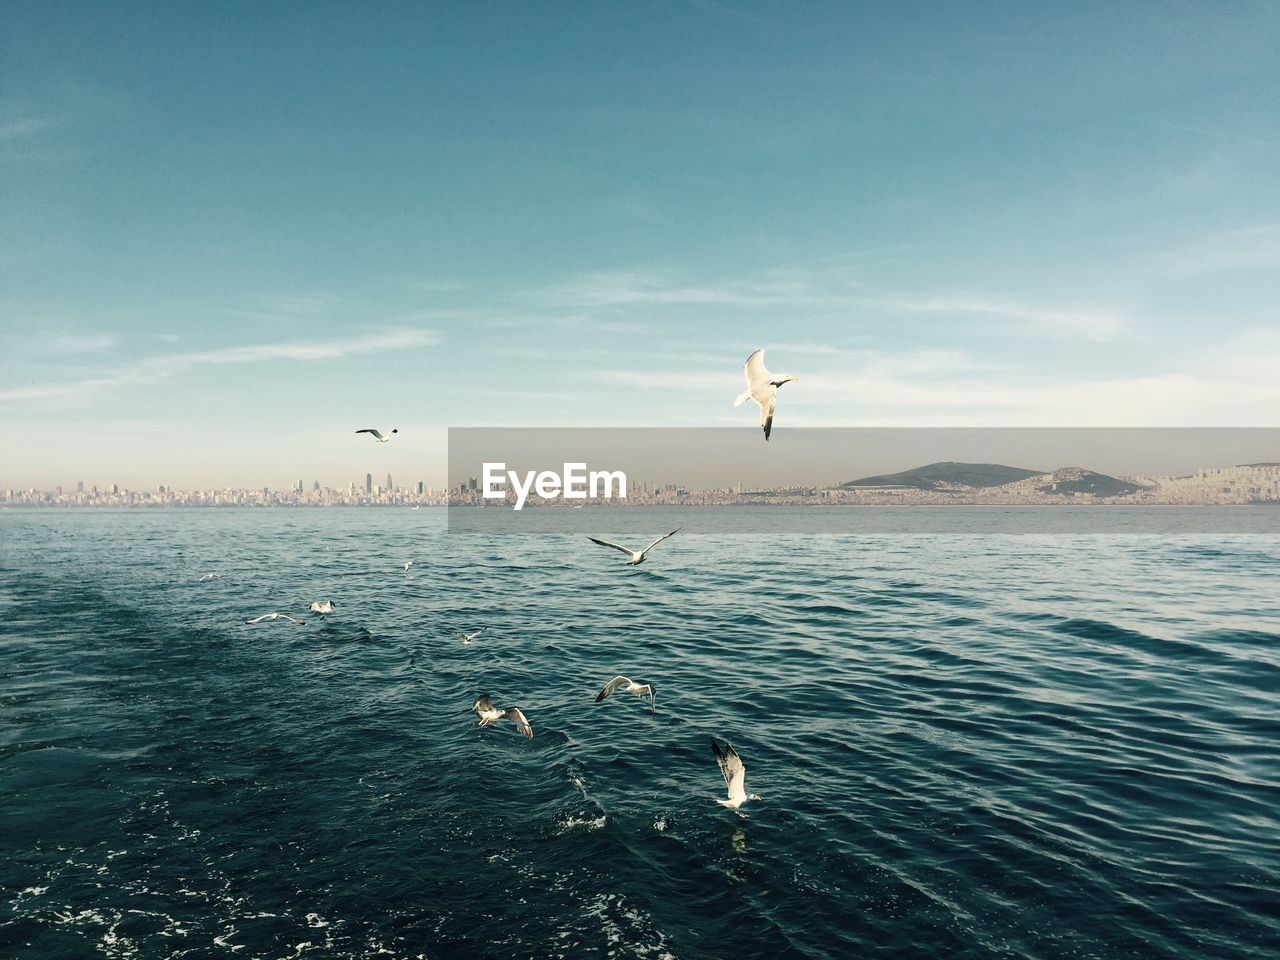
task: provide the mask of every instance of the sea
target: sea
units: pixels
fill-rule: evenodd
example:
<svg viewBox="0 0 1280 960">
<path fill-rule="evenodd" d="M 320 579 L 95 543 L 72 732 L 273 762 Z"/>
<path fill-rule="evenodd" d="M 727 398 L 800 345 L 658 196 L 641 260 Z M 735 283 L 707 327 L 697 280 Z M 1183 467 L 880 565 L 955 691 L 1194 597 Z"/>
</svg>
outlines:
<svg viewBox="0 0 1280 960">
<path fill-rule="evenodd" d="M 637 567 L 580 535 L 450 534 L 443 508 L 0 510 L 0 956 L 7 958 L 1040 958 L 1256 958 L 1280 955 L 1280 538 L 1273 535 L 676 534 Z M 755 801 L 728 811 L 712 738 L 739 751 Z M 481 694 L 525 712 L 535 734 L 527 740 L 508 722 L 479 728 L 470 705 Z M 594 694 L 617 673 L 655 686 L 655 704 L 619 692 L 597 704 Z M 650 536 L 625 533 L 637 546 L 682 523 L 679 509 L 652 508 Z M 243 622 L 274 610 L 307 622 Z M 307 613 L 309 602 L 334 601 L 328 617 Z M 622 539 L 601 512 L 599 537 Z M 454 634 L 485 628 L 470 646 Z"/>
</svg>

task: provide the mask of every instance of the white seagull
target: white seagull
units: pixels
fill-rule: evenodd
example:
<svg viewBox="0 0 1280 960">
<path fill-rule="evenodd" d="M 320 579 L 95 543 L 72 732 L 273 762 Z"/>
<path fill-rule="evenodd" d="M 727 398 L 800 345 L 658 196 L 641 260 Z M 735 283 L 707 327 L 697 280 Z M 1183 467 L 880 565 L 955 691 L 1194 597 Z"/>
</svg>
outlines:
<svg viewBox="0 0 1280 960">
<path fill-rule="evenodd" d="M 654 546 L 678 532 L 680 528 L 678 528 L 658 538 L 639 551 L 635 551 L 612 542 L 602 540 L 592 537 L 587 537 L 594 543 L 610 547 L 629 555 L 628 565 L 637 565 L 643 562 L 647 554 Z"/>
<path fill-rule="evenodd" d="M 483 627 L 469 634 L 464 632 L 455 632 L 455 636 L 458 636 L 462 641 L 464 645 L 470 645 L 475 638 L 487 628 Z"/>
<path fill-rule="evenodd" d="M 220 574 L 216 573 L 206 573 L 199 578 L 199 582 L 207 582 L 219 579 L 221 579 Z"/>
<path fill-rule="evenodd" d="M 318 613 L 322 616 L 332 612 L 336 608 L 336 604 L 329 600 L 322 601 L 315 601 L 310 604 L 309 611 Z"/>
<path fill-rule="evenodd" d="M 760 407 L 761 423 L 766 441 L 769 439 L 776 401 L 777 388 L 787 381 L 798 381 L 798 377 L 791 375 L 773 375 L 764 366 L 764 350 L 761 348 L 752 353 L 744 363 L 744 372 L 748 389 L 737 397 L 734 406 L 740 406 L 748 399 L 754 399 Z"/>
<path fill-rule="evenodd" d="M 299 620 L 278 612 L 269 612 L 253 619 L 245 620 L 244 624 L 255 624 L 267 621 L 273 621 L 279 619 L 283 619 L 288 621 L 297 625 L 305 625 L 305 621 Z"/>
<path fill-rule="evenodd" d="M 652 684 L 639 684 L 624 676 L 619 675 L 610 680 L 596 696 L 595 701 L 599 703 L 621 687 L 622 692 L 638 696 L 645 695 L 649 697 L 652 711 L 656 713 L 655 692 Z"/>
<path fill-rule="evenodd" d="M 745 775 L 745 767 L 740 757 L 734 748 L 726 742 L 723 753 L 713 736 L 711 744 L 726 784 L 728 795 L 726 800 L 715 800 L 719 804 L 735 811 L 749 800 L 761 800 L 760 796 L 746 793 L 744 785 Z"/>
<path fill-rule="evenodd" d="M 393 429 L 390 435 L 383 435 L 379 430 L 371 428 L 365 428 L 355 431 L 357 434 L 366 433 L 372 435 L 376 442 L 383 443 L 389 442 L 391 435 L 398 434 L 398 429 Z"/>
<path fill-rule="evenodd" d="M 521 734 L 528 738 L 532 738 L 533 734 L 531 726 L 519 708 L 513 707 L 504 710 L 500 710 L 493 707 L 489 696 L 483 695 L 474 701 L 472 708 L 479 718 L 478 726 L 486 726 L 506 717 L 512 720 Z"/>
<path fill-rule="evenodd" d="M 403 563 L 403 570 L 407 573 L 414 564 L 414 560 L 408 560 Z"/>
</svg>

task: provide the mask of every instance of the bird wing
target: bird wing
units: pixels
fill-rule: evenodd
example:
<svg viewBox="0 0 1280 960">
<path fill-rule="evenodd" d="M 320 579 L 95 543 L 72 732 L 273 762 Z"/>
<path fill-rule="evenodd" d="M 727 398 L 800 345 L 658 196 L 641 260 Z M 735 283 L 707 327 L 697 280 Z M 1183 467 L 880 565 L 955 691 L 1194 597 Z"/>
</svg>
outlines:
<svg viewBox="0 0 1280 960">
<path fill-rule="evenodd" d="M 270 618 L 272 614 L 264 614 L 258 617 L 243 621 L 247 624 L 255 624 L 263 621 Z"/>
<path fill-rule="evenodd" d="M 376 439 L 382 440 L 383 436 L 379 430 L 371 428 L 364 428 L 354 431 L 358 434 L 363 433 L 369 433 Z"/>
<path fill-rule="evenodd" d="M 645 554 L 660 542 L 672 536 L 682 528 L 679 528 L 661 536 L 642 549 L 641 553 Z"/>
<path fill-rule="evenodd" d="M 766 441 L 769 439 L 776 402 L 776 387 L 775 394 L 768 399 L 767 403 L 761 401 L 761 422 Z"/>
<path fill-rule="evenodd" d="M 771 379 L 771 375 L 764 365 L 764 350 L 761 348 L 752 353 L 747 359 L 744 365 L 744 372 L 747 385 L 749 389 L 754 390 L 755 386 L 762 381 L 766 382 Z"/>
<path fill-rule="evenodd" d="M 744 782 L 745 778 L 745 767 L 740 757 L 732 746 L 726 742 L 725 751 L 721 751 L 716 741 L 712 737 L 712 745 L 728 791 L 728 799 L 742 801 L 746 798 Z"/>
<path fill-rule="evenodd" d="M 528 738 L 532 738 L 533 734 L 532 728 L 524 715 L 520 709 L 516 707 L 512 707 L 505 710 L 505 716 L 513 721 L 521 734 Z"/>
<path fill-rule="evenodd" d="M 493 708 L 489 695 L 482 695 L 475 700 L 473 704 L 472 709 L 478 714 L 492 710 Z"/>
<path fill-rule="evenodd" d="M 486 627 L 481 627 L 473 632 L 470 636 L 474 638 L 483 632 L 488 628 Z"/>
<path fill-rule="evenodd" d="M 298 620 L 290 616 L 281 614 L 280 617 L 287 620 L 292 623 L 299 625 L 305 625 L 305 621 Z"/>
<path fill-rule="evenodd" d="M 630 684 L 631 681 L 626 677 L 620 675 L 615 677 L 606 684 L 595 698 L 596 703 L 602 701 L 623 684 Z"/>
<path fill-rule="evenodd" d="M 627 548 L 612 542 L 602 540 L 592 537 L 588 537 L 588 539 L 597 544 L 611 547 L 624 553 L 630 556 L 634 552 Z"/>
</svg>

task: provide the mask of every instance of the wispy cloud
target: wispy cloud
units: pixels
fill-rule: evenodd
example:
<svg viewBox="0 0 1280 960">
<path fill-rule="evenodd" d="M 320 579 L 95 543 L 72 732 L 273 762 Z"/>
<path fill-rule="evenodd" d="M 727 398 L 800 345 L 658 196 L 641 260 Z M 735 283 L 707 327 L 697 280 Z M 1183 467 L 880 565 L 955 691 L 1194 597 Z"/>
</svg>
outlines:
<svg viewBox="0 0 1280 960">
<path fill-rule="evenodd" d="M 630 305 L 723 305 L 739 307 L 813 304 L 816 300 L 829 303 L 840 297 L 847 298 L 860 284 L 851 278 L 835 276 L 829 271 L 769 270 L 752 278 L 699 283 L 690 283 L 661 273 L 637 271 L 598 272 L 581 275 L 554 287 L 534 293 L 533 298 L 546 303 L 575 307 L 604 307 Z"/>
<path fill-rule="evenodd" d="M 1006 300 L 947 296 L 928 297 L 891 297 L 874 299 L 870 302 L 894 311 L 909 313 L 981 318 L 998 321 L 1017 331 L 1069 335 L 1081 335 L 1094 340 L 1113 340 L 1128 331 L 1133 324 L 1128 317 L 1115 311 L 1074 308 L 1049 307 Z"/>
<path fill-rule="evenodd" d="M 203 366 L 214 365 L 258 363 L 281 360 L 300 362 L 331 360 L 349 356 L 404 350 L 429 346 L 439 341 L 438 334 L 428 330 L 393 330 L 358 338 L 317 342 L 298 342 L 251 345 L 204 351 L 163 355 L 145 358 L 95 377 L 69 381 L 29 385 L 0 392 L 0 402 L 50 398 L 80 399 L 102 389 L 163 382 L 182 372 Z"/>
<path fill-rule="evenodd" d="M 1170 272 L 1183 277 L 1204 275 L 1244 269 L 1271 269 L 1280 267 L 1280 223 L 1266 223 L 1209 234 L 1200 241 L 1167 254 L 1163 260 Z"/>
<path fill-rule="evenodd" d="M 54 126 L 52 120 L 37 118 L 20 118 L 7 121 L 0 121 L 0 143 L 34 138 Z"/>
<path fill-rule="evenodd" d="M 106 334 L 95 334 L 83 335 L 65 334 L 56 336 L 52 342 L 52 348 L 55 352 L 67 354 L 90 353 L 99 353 L 112 349 L 116 343 L 116 337 Z"/>
</svg>

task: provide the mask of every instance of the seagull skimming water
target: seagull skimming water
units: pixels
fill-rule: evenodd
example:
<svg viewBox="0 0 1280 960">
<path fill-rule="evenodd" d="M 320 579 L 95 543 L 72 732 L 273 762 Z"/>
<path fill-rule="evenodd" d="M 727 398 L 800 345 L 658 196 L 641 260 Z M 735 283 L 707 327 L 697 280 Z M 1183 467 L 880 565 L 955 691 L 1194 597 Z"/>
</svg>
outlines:
<svg viewBox="0 0 1280 960">
<path fill-rule="evenodd" d="M 519 708 L 515 707 L 502 710 L 493 707 L 489 696 L 483 695 L 474 701 L 472 708 L 479 718 L 478 726 L 486 726 L 506 717 L 512 720 L 521 734 L 528 738 L 532 738 L 533 734 L 531 726 Z"/>
<path fill-rule="evenodd" d="M 305 621 L 299 620 L 278 612 L 270 612 L 255 618 L 243 621 L 246 624 L 257 624 L 266 621 L 273 621 L 279 619 L 283 619 L 288 621 L 297 625 L 305 625 Z"/>
<path fill-rule="evenodd" d="M 647 695 L 650 700 L 652 711 L 656 713 L 655 692 L 652 684 L 639 684 L 624 676 L 619 675 L 610 680 L 595 697 L 595 702 L 601 702 L 618 689 L 622 687 L 622 692 L 638 696 Z"/>
<path fill-rule="evenodd" d="M 464 645 L 470 645 L 475 638 L 487 628 L 483 627 L 469 634 L 464 632 L 455 632 L 455 636 L 458 636 L 462 641 Z"/>
<path fill-rule="evenodd" d="M 309 611 L 318 613 L 322 616 L 332 612 L 336 608 L 336 604 L 329 600 L 322 601 L 315 601 L 310 604 Z"/>
<path fill-rule="evenodd" d="M 719 804 L 735 811 L 749 800 L 761 800 L 760 796 L 746 793 L 744 785 L 745 775 L 745 767 L 740 757 L 734 748 L 727 741 L 723 753 L 713 736 L 711 740 L 712 747 L 726 784 L 728 795 L 726 800 L 715 800 Z"/>
<path fill-rule="evenodd" d="M 594 543 L 610 547 L 629 555 L 628 565 L 637 565 L 643 562 L 647 554 L 654 546 L 678 532 L 680 528 L 678 528 L 658 538 L 641 550 L 635 551 L 612 542 L 602 540 L 592 537 L 587 537 Z"/>
<path fill-rule="evenodd" d="M 776 401 L 777 388 L 787 381 L 798 381 L 799 378 L 792 375 L 774 375 L 764 367 L 764 350 L 761 348 L 752 353 L 744 363 L 744 372 L 748 389 L 737 397 L 734 405 L 739 406 L 749 399 L 755 400 L 760 407 L 761 423 L 766 441 L 769 439 Z"/>
</svg>

